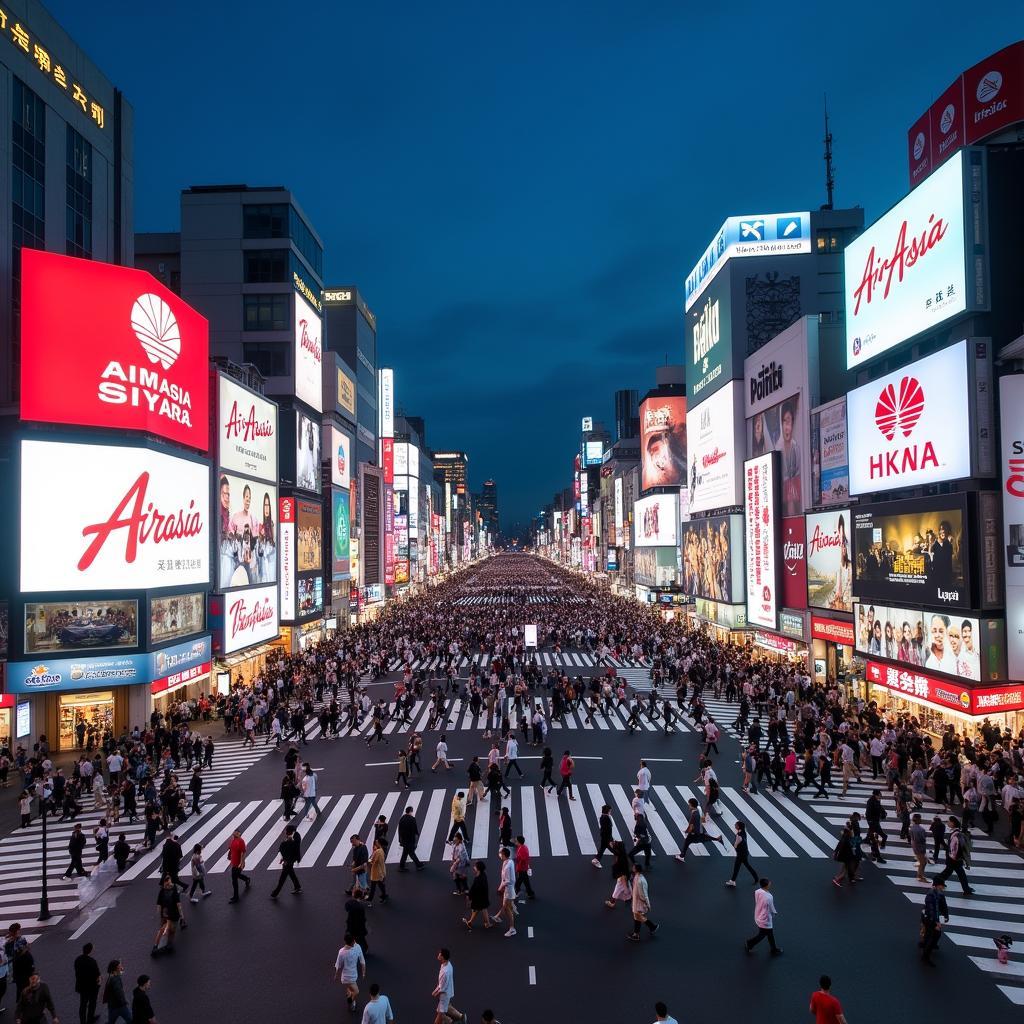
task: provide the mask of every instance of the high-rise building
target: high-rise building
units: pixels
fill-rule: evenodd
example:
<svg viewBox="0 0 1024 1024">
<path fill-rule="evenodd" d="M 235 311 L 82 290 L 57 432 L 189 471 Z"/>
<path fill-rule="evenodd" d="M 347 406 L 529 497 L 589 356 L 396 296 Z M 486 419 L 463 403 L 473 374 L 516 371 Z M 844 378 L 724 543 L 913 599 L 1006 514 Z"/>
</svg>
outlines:
<svg viewBox="0 0 1024 1024">
<path fill-rule="evenodd" d="M 639 405 L 637 389 L 621 389 L 616 391 L 614 396 L 615 408 L 616 440 L 635 438 L 639 436 Z"/>
<path fill-rule="evenodd" d="M 0 336 L 10 341 L 0 347 L 0 412 L 17 413 L 21 375 L 20 256 L 23 247 L 130 266 L 133 259 L 133 109 L 115 87 L 44 8 L 34 0 L 22 0 L 3 16 L 8 43 L 0 50 L 0 93 L 5 99 L 6 160 L 0 161 L 0 194 L 9 195 L 8 216 L 0 217 L 0 308 L 11 311 L 0 327 Z"/>
<path fill-rule="evenodd" d="M 492 479 L 484 481 L 476 507 L 481 515 L 484 527 L 496 537 L 500 531 L 499 526 L 499 512 L 496 482 Z"/>
</svg>

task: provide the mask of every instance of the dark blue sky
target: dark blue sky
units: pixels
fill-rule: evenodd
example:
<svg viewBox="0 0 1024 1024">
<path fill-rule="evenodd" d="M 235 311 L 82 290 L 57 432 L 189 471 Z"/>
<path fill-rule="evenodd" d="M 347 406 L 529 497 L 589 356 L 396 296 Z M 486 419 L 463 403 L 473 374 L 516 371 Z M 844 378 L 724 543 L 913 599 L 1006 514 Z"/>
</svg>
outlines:
<svg viewBox="0 0 1024 1024">
<path fill-rule="evenodd" d="M 958 72 L 1024 33 L 1020 2 L 988 2 L 977 18 L 960 2 L 859 5 L 732 3 L 708 12 L 696 3 L 479 4 L 275 4 L 248 2 L 89 5 L 51 0 L 51 11 L 123 91 L 135 108 L 135 201 L 137 230 L 178 229 L 179 189 L 195 183 L 285 184 L 294 191 L 325 242 L 328 283 L 356 283 L 377 315 L 382 358 L 395 367 L 398 407 L 426 418 L 430 446 L 468 450 L 472 486 L 495 477 L 504 524 L 527 517 L 567 483 L 583 414 L 612 423 L 612 392 L 619 387 L 650 388 L 656 363 L 682 360 L 682 281 L 727 214 L 812 208 L 824 201 L 821 108 L 827 90 L 835 139 L 838 205 L 863 205 L 870 222 L 907 190 L 905 130 Z"/>
</svg>

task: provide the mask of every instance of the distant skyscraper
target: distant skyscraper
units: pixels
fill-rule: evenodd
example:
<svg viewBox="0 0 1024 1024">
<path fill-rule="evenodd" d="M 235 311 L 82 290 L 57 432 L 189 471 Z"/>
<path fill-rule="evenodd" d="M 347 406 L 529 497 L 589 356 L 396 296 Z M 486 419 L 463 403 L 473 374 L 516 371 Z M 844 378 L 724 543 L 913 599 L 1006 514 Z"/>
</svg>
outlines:
<svg viewBox="0 0 1024 1024">
<path fill-rule="evenodd" d="M 483 484 L 477 508 L 481 515 L 485 528 L 495 535 L 499 534 L 499 515 L 497 491 L 495 480 L 486 480 Z"/>
<path fill-rule="evenodd" d="M 638 391 L 636 389 L 622 389 L 615 392 L 615 409 L 616 439 L 620 440 L 639 437 Z"/>
</svg>

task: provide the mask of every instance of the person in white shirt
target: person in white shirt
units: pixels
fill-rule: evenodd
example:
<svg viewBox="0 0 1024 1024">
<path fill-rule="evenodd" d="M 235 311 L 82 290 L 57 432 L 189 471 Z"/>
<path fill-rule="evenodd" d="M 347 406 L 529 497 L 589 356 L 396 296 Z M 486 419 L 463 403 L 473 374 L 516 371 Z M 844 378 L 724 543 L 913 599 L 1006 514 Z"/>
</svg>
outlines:
<svg viewBox="0 0 1024 1024">
<path fill-rule="evenodd" d="M 365 978 L 366 966 L 363 951 L 360 945 L 356 944 L 354 938 L 349 932 L 344 935 L 344 945 L 340 948 L 336 959 L 335 970 L 335 979 L 346 986 L 346 997 L 349 1010 L 354 1012 L 359 991 L 357 982 L 360 974 Z"/>
<path fill-rule="evenodd" d="M 515 736 L 510 733 L 507 738 L 505 756 L 506 765 L 505 774 L 506 780 L 509 776 L 513 766 L 521 779 L 523 777 L 523 773 L 518 763 L 518 742 Z"/>
<path fill-rule="evenodd" d="M 515 905 L 515 874 L 514 865 L 508 849 L 503 846 L 499 851 L 501 870 L 498 892 L 502 900 L 501 908 L 498 913 L 498 918 L 505 917 L 509 926 L 504 937 L 514 937 L 517 933 L 515 927 L 515 916 L 517 912 Z"/>
<path fill-rule="evenodd" d="M 364 1008 L 361 1024 L 387 1024 L 396 1020 L 388 997 L 380 994 L 380 986 L 374 982 L 369 988 L 370 999 Z"/>
<path fill-rule="evenodd" d="M 455 1022 L 465 1022 L 467 1016 L 456 1009 L 452 1001 L 454 997 L 454 969 L 450 960 L 451 954 L 447 948 L 442 947 L 438 952 L 437 959 L 441 965 L 438 974 L 438 983 L 432 994 L 438 1001 L 433 1024 L 445 1024 L 446 1019 Z"/>
<path fill-rule="evenodd" d="M 636 788 L 642 800 L 646 803 L 649 797 L 649 791 L 651 786 L 652 774 L 645 760 L 641 760 L 639 769 L 637 773 L 637 783 Z"/>
<path fill-rule="evenodd" d="M 654 1024 L 678 1024 L 675 1018 L 669 1014 L 667 1006 L 664 1002 L 659 1001 L 655 1005 L 656 1018 Z"/>
<path fill-rule="evenodd" d="M 301 782 L 301 793 L 304 799 L 304 804 L 300 816 L 305 815 L 311 810 L 315 813 L 315 817 L 319 817 L 321 812 L 317 804 L 317 779 L 315 773 L 307 762 L 304 766 L 305 772 Z"/>
<path fill-rule="evenodd" d="M 446 741 L 446 737 L 443 733 L 436 746 L 436 759 L 431 768 L 431 772 L 436 772 L 438 765 L 443 765 L 447 770 L 451 770 L 451 765 L 448 760 L 448 746 Z"/>
<path fill-rule="evenodd" d="M 777 913 L 773 896 L 770 891 L 771 883 L 768 878 L 760 878 L 759 886 L 754 895 L 754 920 L 758 930 L 758 934 L 745 941 L 744 946 L 746 952 L 751 954 L 753 947 L 766 938 L 768 941 L 772 956 L 776 956 L 782 953 L 782 949 L 777 946 L 774 937 L 774 918 Z"/>
</svg>

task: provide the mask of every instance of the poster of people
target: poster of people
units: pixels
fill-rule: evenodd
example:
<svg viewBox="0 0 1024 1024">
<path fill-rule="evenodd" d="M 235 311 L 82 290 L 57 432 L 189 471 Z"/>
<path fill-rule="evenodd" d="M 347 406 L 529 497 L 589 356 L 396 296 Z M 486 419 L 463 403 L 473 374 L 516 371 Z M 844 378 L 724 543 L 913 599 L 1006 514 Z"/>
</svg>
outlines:
<svg viewBox="0 0 1024 1024">
<path fill-rule="evenodd" d="M 849 499 L 849 463 L 847 443 L 847 409 L 845 396 L 816 409 L 812 415 L 812 434 L 815 440 L 815 446 L 812 455 L 814 476 L 816 481 L 815 492 L 818 496 L 818 504 L 831 505 L 846 503 Z"/>
<path fill-rule="evenodd" d="M 741 516 L 733 514 L 691 520 L 683 525 L 682 550 L 684 586 L 686 594 L 728 604 L 741 603 L 746 599 L 743 575 L 743 521 Z"/>
<path fill-rule="evenodd" d="M 241 586 L 275 583 L 277 579 L 277 522 L 275 514 L 278 498 L 277 488 L 270 484 L 252 482 L 230 474 L 221 474 L 219 479 L 218 520 L 218 586 L 223 590 Z"/>
<path fill-rule="evenodd" d="M 320 505 L 312 502 L 298 500 L 296 504 L 297 514 L 297 560 L 299 573 L 322 569 L 322 519 Z"/>
<path fill-rule="evenodd" d="M 83 602 L 26 603 L 24 611 L 25 619 L 24 649 L 26 654 L 33 654 L 60 651 L 65 652 L 95 648 L 119 647 L 133 648 L 138 646 L 137 620 L 139 607 L 135 600 L 94 600 Z"/>
<path fill-rule="evenodd" d="M 321 436 L 320 425 L 302 411 L 296 411 L 296 486 L 301 488 L 319 493 L 321 488 Z"/>
<path fill-rule="evenodd" d="M 640 405 L 641 457 L 642 489 L 666 486 L 683 486 L 686 482 L 686 396 L 673 396 L 649 397 Z"/>
<path fill-rule="evenodd" d="M 197 592 L 152 599 L 150 605 L 150 633 L 152 643 L 161 642 L 202 631 L 205 623 L 205 593 Z"/>
<path fill-rule="evenodd" d="M 853 567 L 849 508 L 830 512 L 808 514 L 806 518 L 806 553 L 809 606 L 822 609 L 849 612 L 853 611 Z"/>
<path fill-rule="evenodd" d="M 749 458 L 757 458 L 775 450 L 780 453 L 782 517 L 789 517 L 801 514 L 804 507 L 802 495 L 802 457 L 801 442 L 798 437 L 798 426 L 800 422 L 800 394 L 796 393 L 775 405 L 753 416 L 749 422 L 750 437 L 748 446 Z"/>
</svg>

